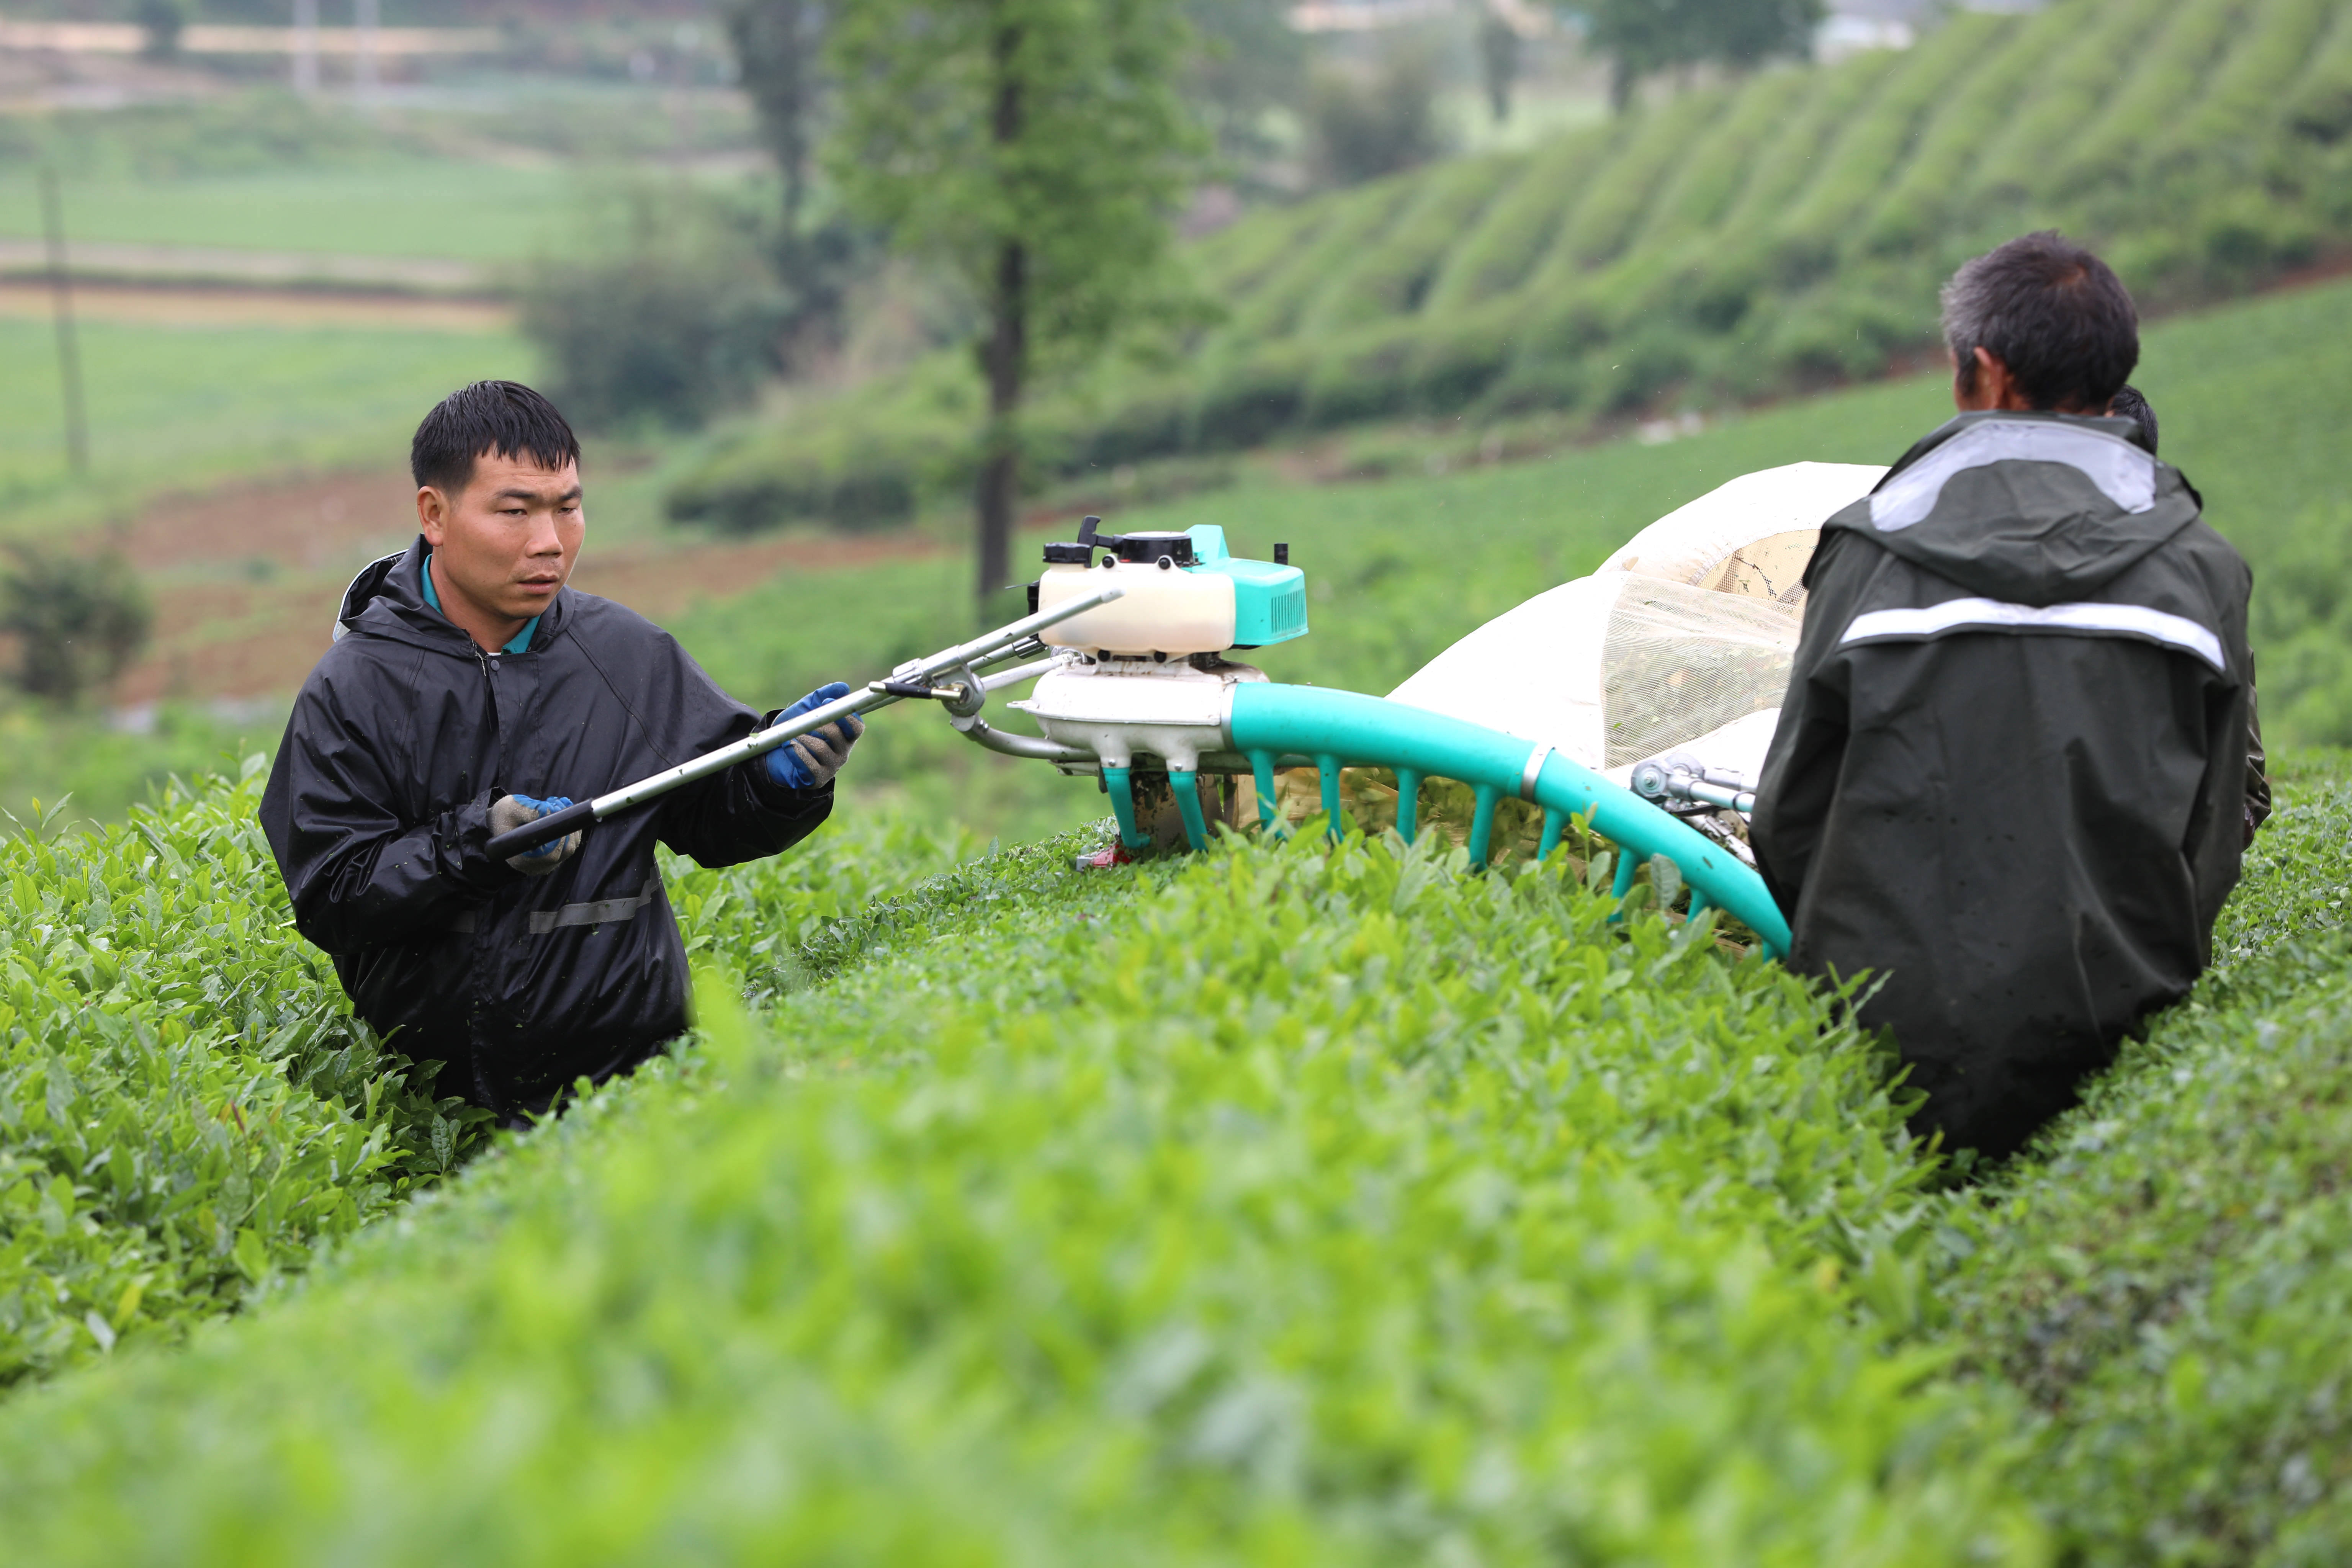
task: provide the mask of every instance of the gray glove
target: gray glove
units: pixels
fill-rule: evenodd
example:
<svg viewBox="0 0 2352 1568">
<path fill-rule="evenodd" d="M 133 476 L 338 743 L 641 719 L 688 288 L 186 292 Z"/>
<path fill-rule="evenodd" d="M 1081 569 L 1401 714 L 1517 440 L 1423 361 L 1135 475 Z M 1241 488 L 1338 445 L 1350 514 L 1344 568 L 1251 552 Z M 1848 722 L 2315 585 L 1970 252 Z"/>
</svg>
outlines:
<svg viewBox="0 0 2352 1568">
<path fill-rule="evenodd" d="M 492 803 L 488 816 L 493 836 L 512 831 L 572 804 L 568 797 L 553 797 L 543 800 L 509 794 Z M 582 834 L 576 831 L 537 849 L 508 858 L 507 864 L 524 874 L 536 877 L 549 874 L 580 847 Z"/>
</svg>

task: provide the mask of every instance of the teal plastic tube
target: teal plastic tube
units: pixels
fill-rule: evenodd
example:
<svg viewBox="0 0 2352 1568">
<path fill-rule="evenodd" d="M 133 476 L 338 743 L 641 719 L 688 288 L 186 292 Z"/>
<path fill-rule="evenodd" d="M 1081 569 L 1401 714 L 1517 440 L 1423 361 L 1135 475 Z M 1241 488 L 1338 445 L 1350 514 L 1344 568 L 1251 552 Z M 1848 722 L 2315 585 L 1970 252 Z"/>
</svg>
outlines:
<svg viewBox="0 0 2352 1568">
<path fill-rule="evenodd" d="M 1146 847 L 1150 842 L 1150 836 L 1139 831 L 1136 817 L 1130 768 L 1106 766 L 1102 769 L 1107 791 L 1109 795 L 1122 844 L 1130 850 Z"/>
<path fill-rule="evenodd" d="M 1251 682 L 1234 688 L 1230 729 L 1233 748 L 1253 756 L 1297 752 L 1335 763 L 1389 767 L 1417 777 L 1448 776 L 1499 795 L 1521 796 L 1528 765 L 1537 750 L 1529 742 L 1491 729 L 1365 695 L 1332 689 Z M 1555 752 L 1544 756 L 1532 797 L 1549 814 L 1590 817 L 1592 828 L 1620 848 L 1620 884 L 1630 882 L 1631 863 L 1667 856 L 1696 893 L 1750 926 L 1776 957 L 1786 958 L 1790 938 L 1787 923 L 1759 877 L 1717 845 L 1639 797 Z M 1491 809 L 1482 798 L 1480 816 L 1491 820 Z"/>
<path fill-rule="evenodd" d="M 1198 774 L 1193 771 L 1171 768 L 1170 780 L 1190 848 L 1197 852 L 1208 847 L 1208 837 L 1197 787 Z"/>
</svg>

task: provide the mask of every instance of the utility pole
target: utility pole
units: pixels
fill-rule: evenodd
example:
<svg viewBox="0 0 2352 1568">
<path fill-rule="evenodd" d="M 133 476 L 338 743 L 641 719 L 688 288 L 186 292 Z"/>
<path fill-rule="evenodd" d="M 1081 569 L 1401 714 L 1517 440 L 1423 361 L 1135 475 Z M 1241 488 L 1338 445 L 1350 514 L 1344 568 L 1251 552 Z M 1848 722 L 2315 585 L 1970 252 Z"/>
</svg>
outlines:
<svg viewBox="0 0 2352 1568">
<path fill-rule="evenodd" d="M 45 232 L 64 406 L 69 468 L 77 477 L 89 472 L 88 437 L 80 364 L 73 314 L 68 265 L 58 177 L 54 167 L 43 166 L 40 178 Z"/>
<path fill-rule="evenodd" d="M 355 48 L 354 69 L 355 94 L 363 111 L 374 108 L 379 80 L 377 54 L 380 0 L 354 0 Z"/>
<path fill-rule="evenodd" d="M 320 88 L 319 0 L 294 0 L 293 86 L 297 93 L 306 98 L 314 96 Z"/>
</svg>

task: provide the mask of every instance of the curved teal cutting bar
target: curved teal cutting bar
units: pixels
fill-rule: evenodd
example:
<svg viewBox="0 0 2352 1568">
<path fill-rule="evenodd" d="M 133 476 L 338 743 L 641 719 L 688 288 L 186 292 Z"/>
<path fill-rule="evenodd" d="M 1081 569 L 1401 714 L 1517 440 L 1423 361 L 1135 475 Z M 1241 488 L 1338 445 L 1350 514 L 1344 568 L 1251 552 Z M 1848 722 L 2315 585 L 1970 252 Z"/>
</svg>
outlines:
<svg viewBox="0 0 2352 1568">
<path fill-rule="evenodd" d="M 1335 823 L 1339 816 L 1339 769 L 1349 765 L 1388 767 L 1399 776 L 1399 834 L 1409 841 L 1414 837 L 1418 784 L 1434 775 L 1471 784 L 1476 801 L 1468 847 L 1474 864 L 1487 858 L 1495 805 L 1503 797 L 1528 798 L 1545 810 L 1541 850 L 1548 855 L 1570 818 L 1590 815 L 1591 828 L 1619 847 L 1616 891 L 1629 890 L 1635 865 L 1657 856 L 1669 858 L 1693 890 L 1692 914 L 1717 906 L 1750 926 L 1776 957 L 1786 958 L 1790 939 L 1787 922 L 1759 877 L 1724 849 L 1672 816 L 1565 756 L 1495 730 L 1377 698 L 1343 690 L 1252 682 L 1234 687 L 1229 729 L 1231 743 L 1253 763 L 1263 819 L 1272 823 L 1276 759 L 1286 754 L 1313 757 L 1321 774 L 1323 804 Z M 1528 769 L 1541 755 L 1532 781 Z"/>
</svg>

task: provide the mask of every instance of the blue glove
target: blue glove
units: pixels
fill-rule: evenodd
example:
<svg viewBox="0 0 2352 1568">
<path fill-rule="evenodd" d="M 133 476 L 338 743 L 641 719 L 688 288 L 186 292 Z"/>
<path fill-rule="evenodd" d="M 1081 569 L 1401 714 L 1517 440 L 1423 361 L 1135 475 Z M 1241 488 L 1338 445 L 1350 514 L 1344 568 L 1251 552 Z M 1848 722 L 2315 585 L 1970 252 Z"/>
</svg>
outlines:
<svg viewBox="0 0 2352 1568">
<path fill-rule="evenodd" d="M 509 794 L 491 804 L 488 822 L 494 835 L 511 831 L 574 804 L 567 797 L 551 797 L 545 800 Z M 508 864 L 529 876 L 541 876 L 551 872 L 579 847 L 583 835 L 576 831 L 540 847 L 508 858 Z"/>
<path fill-rule="evenodd" d="M 842 767 L 851 747 L 863 733 L 863 720 L 853 714 L 764 753 L 771 781 L 793 790 L 813 790 L 830 782 Z M 850 689 L 845 683 L 835 682 L 824 685 L 780 712 L 768 727 L 772 728 L 849 695 Z"/>
</svg>

